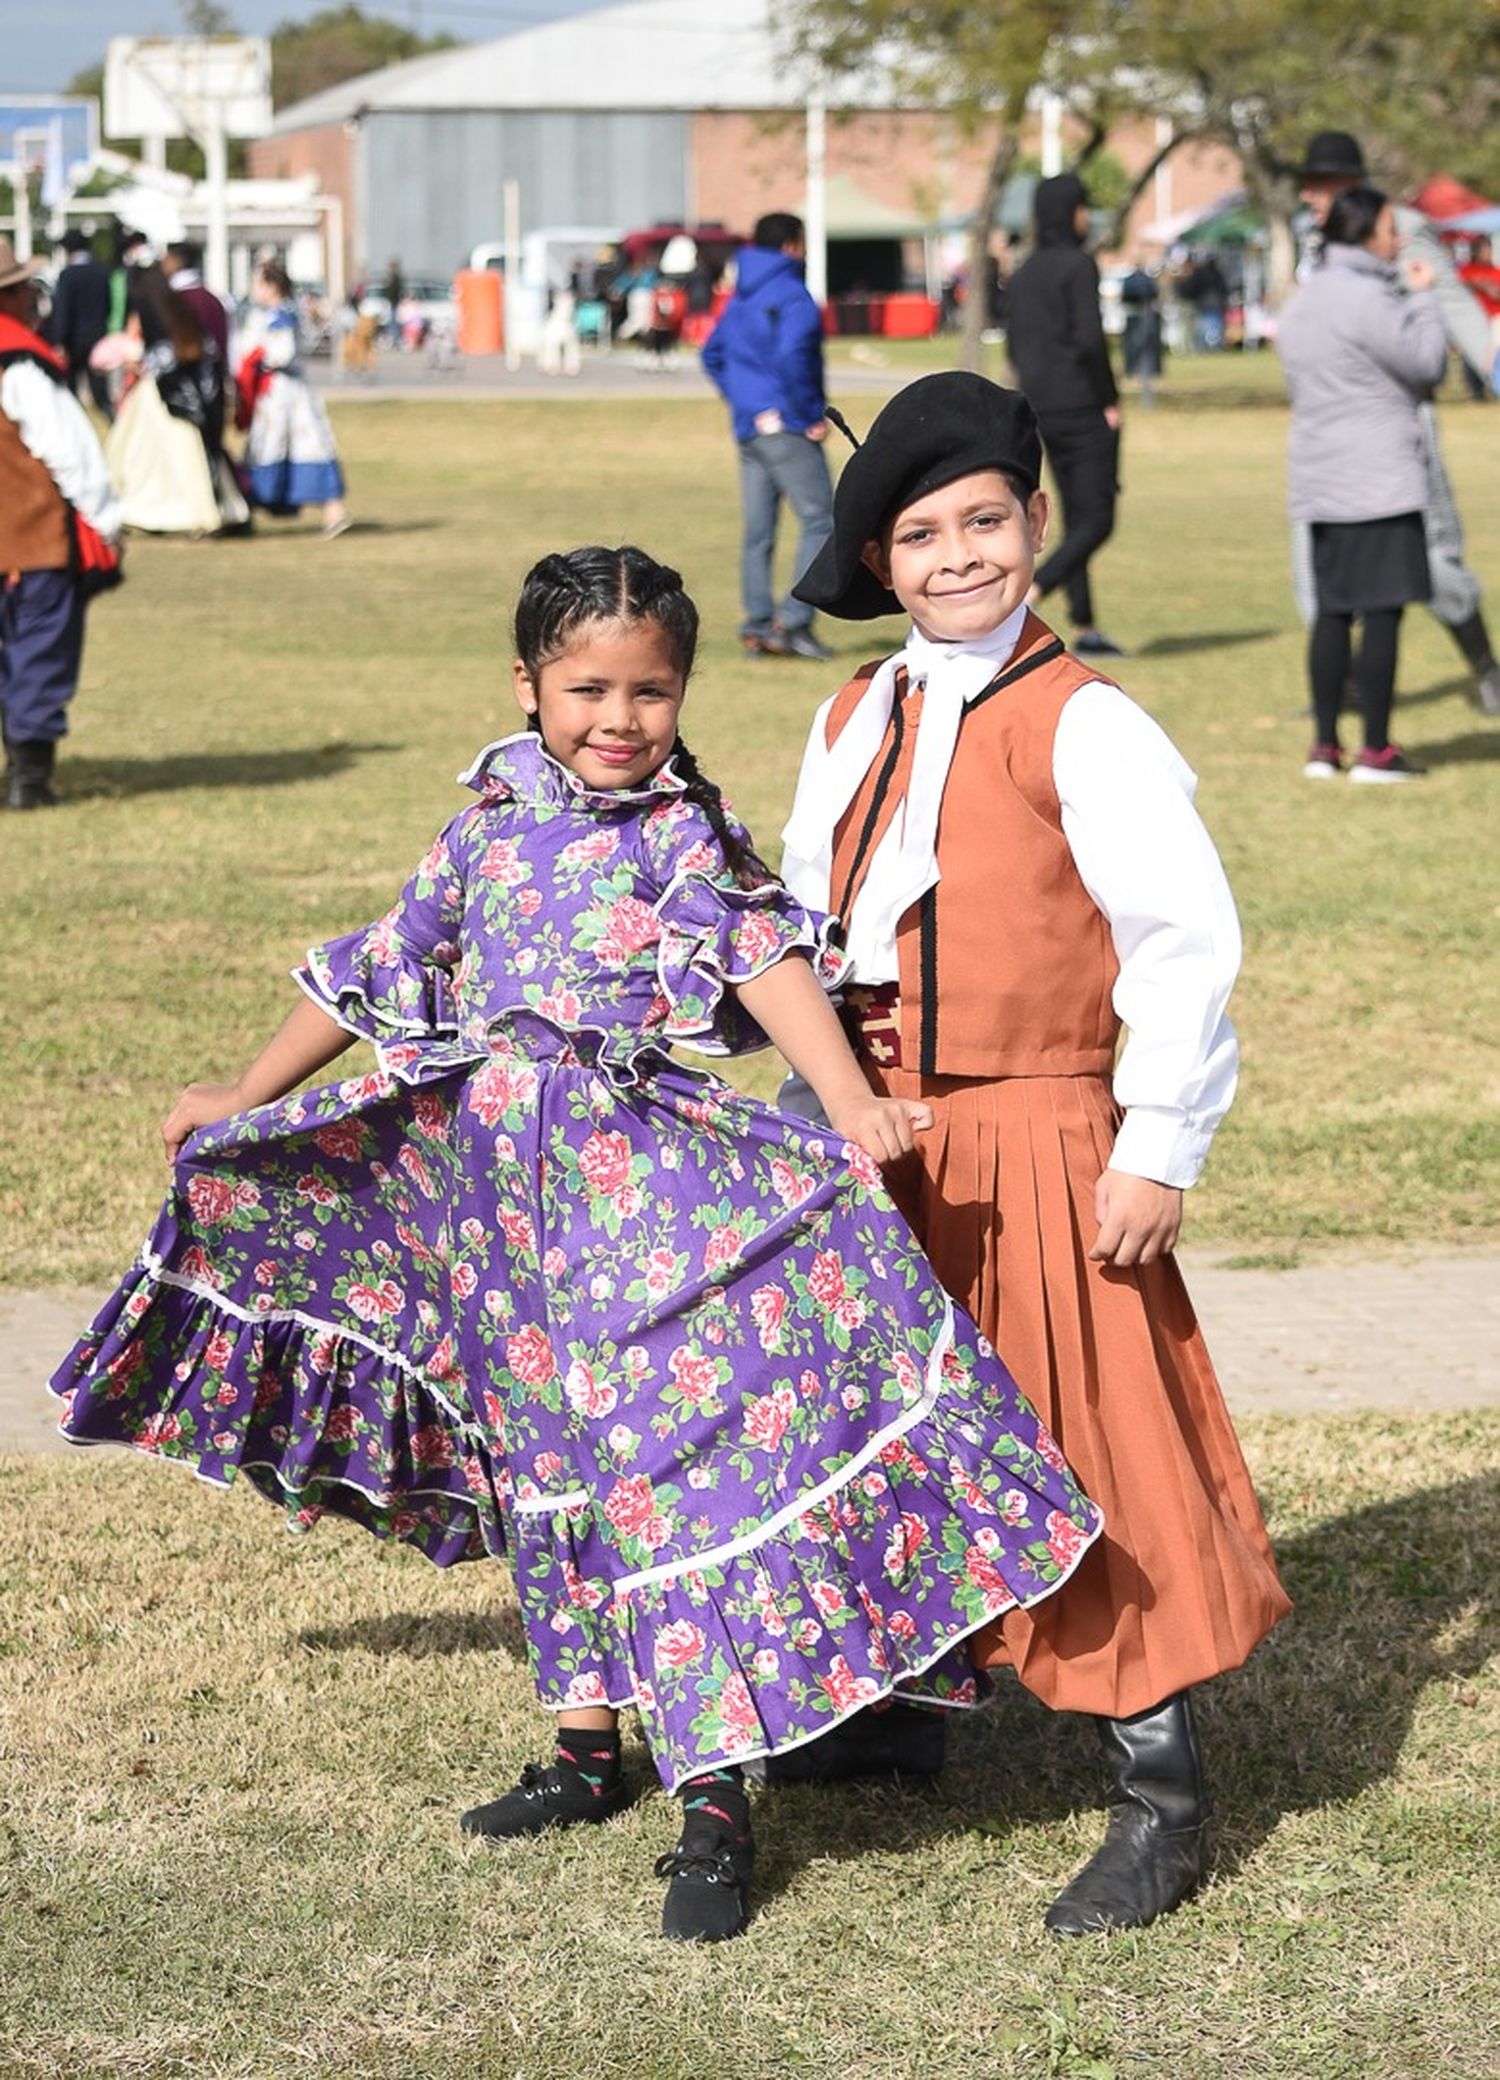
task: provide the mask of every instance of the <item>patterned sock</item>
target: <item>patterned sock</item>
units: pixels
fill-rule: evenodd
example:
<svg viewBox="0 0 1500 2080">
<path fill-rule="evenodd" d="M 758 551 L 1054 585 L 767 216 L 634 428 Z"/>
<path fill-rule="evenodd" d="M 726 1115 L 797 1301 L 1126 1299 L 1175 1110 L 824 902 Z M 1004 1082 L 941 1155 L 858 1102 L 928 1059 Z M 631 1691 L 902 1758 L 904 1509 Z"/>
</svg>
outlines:
<svg viewBox="0 0 1500 2080">
<path fill-rule="evenodd" d="M 690 1779 L 678 1790 L 684 1811 L 683 1843 L 695 1848 L 712 1847 L 726 1841 L 741 1845 L 750 1839 L 750 1815 L 742 1768 L 731 1764 Z"/>
<path fill-rule="evenodd" d="M 621 1773 L 621 1743 L 618 1731 L 558 1727 L 556 1738 L 556 1761 L 572 1769 L 595 1798 L 613 1790 L 619 1785 Z"/>
</svg>

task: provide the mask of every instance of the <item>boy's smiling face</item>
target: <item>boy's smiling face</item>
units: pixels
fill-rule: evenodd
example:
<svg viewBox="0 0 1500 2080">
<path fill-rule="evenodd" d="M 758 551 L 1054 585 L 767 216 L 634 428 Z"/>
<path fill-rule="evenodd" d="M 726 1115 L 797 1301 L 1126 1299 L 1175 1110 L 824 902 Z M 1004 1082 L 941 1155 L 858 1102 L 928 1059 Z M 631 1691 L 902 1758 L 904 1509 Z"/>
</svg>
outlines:
<svg viewBox="0 0 1500 2080">
<path fill-rule="evenodd" d="M 862 560 L 893 591 L 922 634 L 933 640 L 952 642 L 977 639 L 995 630 L 1025 601 L 1048 523 L 1049 503 L 1043 491 L 1022 497 L 998 470 L 969 474 L 918 498 L 897 514 L 880 538 L 866 543 Z"/>
</svg>

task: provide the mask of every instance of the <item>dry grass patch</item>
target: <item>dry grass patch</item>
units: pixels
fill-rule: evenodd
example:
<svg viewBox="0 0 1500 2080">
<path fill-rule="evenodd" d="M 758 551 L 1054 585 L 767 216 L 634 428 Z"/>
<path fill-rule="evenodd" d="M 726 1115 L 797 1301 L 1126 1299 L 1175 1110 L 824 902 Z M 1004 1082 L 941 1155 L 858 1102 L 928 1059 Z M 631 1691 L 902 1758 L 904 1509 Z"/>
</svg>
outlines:
<svg viewBox="0 0 1500 2080">
<path fill-rule="evenodd" d="M 330 2075 L 531 2080 L 637 2072 L 664 2080 L 932 2073 L 1270 2080 L 1492 2080 L 1500 2023 L 1488 1935 L 1500 1910 L 1493 1759 L 1500 1724 L 1493 1586 L 1499 1564 L 1500 1418 L 1458 1415 L 1419 1424 L 1361 1418 L 1255 1422 L 1246 1430 L 1299 1614 L 1242 1672 L 1212 1687 L 1202 1702 L 1219 1815 L 1218 1876 L 1200 1905 L 1142 1936 L 1060 1947 L 1038 1927 L 1047 1898 L 1096 1838 L 1095 1779 L 1085 1732 L 1006 1687 L 994 1711 L 961 1727 L 936 1794 L 799 1790 L 760 1800 L 761 1906 L 747 1939 L 721 1952 L 682 1954 L 658 1941 L 652 1859 L 672 1838 L 672 1815 L 638 1747 L 627 1754 L 641 1800 L 602 1831 L 498 1851 L 460 1841 L 456 1811 L 507 1782 L 540 1734 L 504 1574 L 483 1566 L 443 1574 L 335 1524 L 291 1540 L 263 1504 L 115 1454 L 0 1465 L 0 2070 L 23 2075 Z"/>
</svg>

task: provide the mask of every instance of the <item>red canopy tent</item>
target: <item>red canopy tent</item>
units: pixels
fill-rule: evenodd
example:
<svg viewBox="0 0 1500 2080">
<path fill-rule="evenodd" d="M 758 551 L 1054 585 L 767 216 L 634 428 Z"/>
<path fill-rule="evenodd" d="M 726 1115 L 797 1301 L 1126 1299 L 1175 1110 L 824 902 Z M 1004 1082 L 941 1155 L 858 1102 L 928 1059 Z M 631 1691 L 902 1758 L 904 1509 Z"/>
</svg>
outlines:
<svg viewBox="0 0 1500 2080">
<path fill-rule="evenodd" d="M 1411 200 L 1411 206 L 1434 220 L 1441 220 L 1493 207 L 1492 202 L 1448 174 L 1439 173 L 1432 176 Z"/>
</svg>

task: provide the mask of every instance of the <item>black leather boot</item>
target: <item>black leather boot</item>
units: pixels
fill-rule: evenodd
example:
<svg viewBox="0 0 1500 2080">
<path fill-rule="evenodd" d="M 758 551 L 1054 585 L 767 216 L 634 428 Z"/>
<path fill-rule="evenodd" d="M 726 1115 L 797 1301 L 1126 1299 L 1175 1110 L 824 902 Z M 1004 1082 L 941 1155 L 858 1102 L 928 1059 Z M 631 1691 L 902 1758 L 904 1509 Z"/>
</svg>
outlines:
<svg viewBox="0 0 1500 2080">
<path fill-rule="evenodd" d="M 6 805 L 12 810 L 27 810 L 55 805 L 57 798 L 50 785 L 57 747 L 50 741 L 16 742 L 7 742 L 6 783 Z"/>
<path fill-rule="evenodd" d="M 1096 1719 L 1095 1724 L 1114 1783 L 1108 1799 L 1110 1811 L 1105 1842 L 1046 1911 L 1045 1926 L 1058 1935 L 1078 1935 L 1103 1930 L 1143 1927 L 1179 1905 L 1198 1886 L 1206 1869 L 1205 1836 L 1209 1811 L 1189 1694 L 1184 1692 L 1129 1720 Z"/>
<path fill-rule="evenodd" d="M 898 1698 L 881 1710 L 866 1708 L 815 1740 L 781 1754 L 763 1758 L 746 1766 L 746 1775 L 753 1780 L 771 1784 L 929 1780 L 943 1768 L 946 1749 L 946 1712 L 921 1708 Z"/>
</svg>

